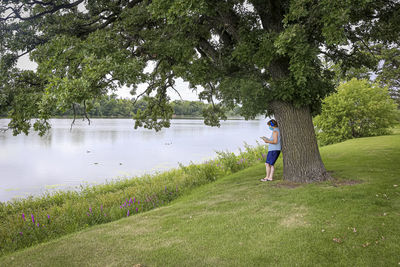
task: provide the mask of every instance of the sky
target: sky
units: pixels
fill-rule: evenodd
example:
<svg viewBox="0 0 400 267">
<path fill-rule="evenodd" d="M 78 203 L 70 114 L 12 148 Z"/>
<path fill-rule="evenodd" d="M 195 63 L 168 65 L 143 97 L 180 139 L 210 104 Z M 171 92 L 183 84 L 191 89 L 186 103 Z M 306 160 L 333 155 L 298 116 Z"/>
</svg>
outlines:
<svg viewBox="0 0 400 267">
<path fill-rule="evenodd" d="M 196 101 L 199 99 L 197 93 L 192 91 L 189 87 L 189 83 L 184 81 L 180 78 L 175 80 L 175 87 L 179 92 L 180 96 L 172 89 L 168 89 L 168 94 L 172 100 L 181 100 L 180 95 L 183 100 Z M 36 70 L 37 66 L 35 62 L 30 61 L 28 54 L 24 56 L 20 58 L 17 64 L 17 68 L 28 70 Z M 130 89 L 126 87 L 123 87 L 118 89 L 115 93 L 122 98 L 130 98 L 134 97 L 129 93 Z M 146 84 L 139 84 L 138 86 L 137 93 L 139 94 L 145 90 L 147 86 Z M 150 71 L 151 67 L 145 69 L 145 71 Z"/>
</svg>

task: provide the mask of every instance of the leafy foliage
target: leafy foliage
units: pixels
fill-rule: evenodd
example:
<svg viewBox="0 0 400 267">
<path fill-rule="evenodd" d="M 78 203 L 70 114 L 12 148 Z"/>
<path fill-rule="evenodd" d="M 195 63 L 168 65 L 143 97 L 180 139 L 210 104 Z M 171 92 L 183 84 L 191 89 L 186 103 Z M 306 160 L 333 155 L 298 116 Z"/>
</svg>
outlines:
<svg viewBox="0 0 400 267">
<path fill-rule="evenodd" d="M 333 90 L 332 73 L 323 62 L 332 62 L 339 65 L 342 71 L 355 67 L 376 65 L 376 60 L 365 50 L 368 45 L 383 42 L 389 45 L 398 41 L 399 13 L 399 2 L 394 0 L 346 0 L 334 1 L 286 0 L 274 1 L 242 0 L 228 1 L 192 0 L 83 1 L 13 1 L 0 1 L 1 58 L 0 63 L 0 113 L 11 107 L 11 125 L 15 134 L 28 132 L 31 118 L 38 118 L 35 129 L 42 133 L 48 129 L 47 119 L 58 110 L 63 112 L 77 105 L 84 106 L 87 113 L 91 108 L 89 102 L 121 86 L 128 86 L 135 95 L 137 84 L 148 83 L 148 89 L 138 97 L 147 101 L 146 109 L 136 114 L 137 126 L 152 128 L 168 127 L 172 114 L 167 90 L 177 90 L 174 86 L 176 77 L 189 81 L 193 89 L 204 88 L 199 97 L 213 104 L 204 111 L 205 122 L 210 125 L 219 125 L 219 120 L 226 118 L 226 112 L 238 105 L 242 105 L 241 115 L 247 118 L 273 113 L 271 101 L 283 101 L 298 106 L 309 106 L 314 113 L 319 111 L 321 100 Z M 36 72 L 19 70 L 15 67 L 19 57 L 28 53 L 39 66 Z"/>
<path fill-rule="evenodd" d="M 382 64 L 378 71 L 378 75 L 377 80 L 382 86 L 386 86 L 389 88 L 389 92 L 392 98 L 396 100 L 396 101 L 400 109 L 400 48 L 400 41 L 399 45 L 389 48 L 383 48 L 379 47 L 380 49 L 380 59 L 382 60 Z"/>
<path fill-rule="evenodd" d="M 322 113 L 315 118 L 316 132 L 319 142 L 323 145 L 335 143 L 354 138 L 380 135 L 389 134 L 389 128 L 395 125 L 397 113 L 396 104 L 389 96 L 387 88 L 381 87 L 379 85 L 370 83 L 366 80 L 358 80 L 354 78 L 351 81 L 343 83 L 338 87 L 337 92 L 324 99 L 322 106 Z"/>
</svg>

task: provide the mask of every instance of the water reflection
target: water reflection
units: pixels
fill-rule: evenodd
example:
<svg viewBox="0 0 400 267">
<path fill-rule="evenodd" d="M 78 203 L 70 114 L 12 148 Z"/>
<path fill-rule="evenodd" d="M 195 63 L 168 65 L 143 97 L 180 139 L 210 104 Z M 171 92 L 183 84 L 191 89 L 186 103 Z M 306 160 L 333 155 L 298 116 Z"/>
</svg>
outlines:
<svg viewBox="0 0 400 267">
<path fill-rule="evenodd" d="M 260 136 L 268 135 L 265 125 L 265 120 L 250 121 L 232 120 L 222 122 L 220 128 L 204 126 L 203 120 L 188 120 L 183 119 L 173 120 L 170 128 L 155 132 L 151 130 L 143 129 L 134 130 L 134 121 L 129 119 L 93 119 L 90 126 L 87 122 L 77 121 L 70 131 L 71 119 L 53 119 L 51 132 L 42 138 L 36 134 L 13 136 L 11 131 L 0 132 L 0 201 L 6 201 L 17 196 L 23 196 L 67 188 L 73 188 L 84 183 L 100 183 L 119 177 L 127 177 L 177 167 L 178 163 L 200 162 L 216 156 L 215 151 L 229 150 L 234 152 L 246 142 L 255 145 Z M 10 120 L 0 119 L 0 128 L 6 126 Z"/>
</svg>

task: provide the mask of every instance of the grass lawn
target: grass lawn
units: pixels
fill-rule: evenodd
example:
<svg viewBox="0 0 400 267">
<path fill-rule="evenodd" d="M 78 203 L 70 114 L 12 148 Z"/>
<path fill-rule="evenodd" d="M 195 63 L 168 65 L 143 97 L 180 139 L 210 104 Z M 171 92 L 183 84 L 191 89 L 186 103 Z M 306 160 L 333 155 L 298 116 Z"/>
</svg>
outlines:
<svg viewBox="0 0 400 267">
<path fill-rule="evenodd" d="M 327 168 L 337 180 L 325 183 L 301 185 L 287 183 L 281 180 L 282 170 L 282 159 L 277 163 L 276 181 L 265 183 L 259 181 L 265 174 L 264 164 L 260 164 L 196 189 L 167 206 L 111 223 L 101 225 L 14 253 L 0 259 L 0 266 L 133 266 L 137 264 L 141 266 L 331 266 L 398 266 L 400 262 L 400 134 L 395 135 L 356 139 L 321 148 L 321 153 Z"/>
</svg>

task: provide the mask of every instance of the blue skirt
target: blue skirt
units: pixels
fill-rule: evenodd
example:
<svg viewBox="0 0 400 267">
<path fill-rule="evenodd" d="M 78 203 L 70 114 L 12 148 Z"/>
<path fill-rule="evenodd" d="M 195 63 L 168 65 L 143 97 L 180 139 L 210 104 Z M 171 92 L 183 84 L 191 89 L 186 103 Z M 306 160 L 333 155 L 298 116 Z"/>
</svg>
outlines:
<svg viewBox="0 0 400 267">
<path fill-rule="evenodd" d="M 269 151 L 267 155 L 266 163 L 272 165 L 274 165 L 279 156 L 281 151 L 277 150 L 273 150 L 275 151 Z"/>
</svg>

